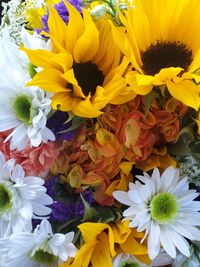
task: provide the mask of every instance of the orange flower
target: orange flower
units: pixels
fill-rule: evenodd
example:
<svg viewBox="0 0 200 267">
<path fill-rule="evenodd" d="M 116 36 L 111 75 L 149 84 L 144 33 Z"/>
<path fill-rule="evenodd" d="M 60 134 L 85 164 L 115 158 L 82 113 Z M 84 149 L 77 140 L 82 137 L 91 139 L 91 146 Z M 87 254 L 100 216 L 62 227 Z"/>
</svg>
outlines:
<svg viewBox="0 0 200 267">
<path fill-rule="evenodd" d="M 155 111 L 154 115 L 156 119 L 158 127 L 159 132 L 162 136 L 165 142 L 171 142 L 175 141 L 179 133 L 180 129 L 180 125 L 179 120 L 175 114 L 164 110 L 160 110 L 156 112 Z"/>
<path fill-rule="evenodd" d="M 114 200 L 113 196 L 106 193 L 107 188 L 109 187 L 112 181 L 111 180 L 119 173 L 120 169 L 119 165 L 120 165 L 122 158 L 121 146 L 115 135 L 106 129 L 99 128 L 99 124 L 95 124 L 91 129 L 87 129 L 86 125 L 83 125 L 73 142 L 66 144 L 64 149 L 52 170 L 54 174 L 59 173 L 63 182 L 69 183 L 71 187 L 81 190 L 90 186 L 92 186 L 94 190 L 94 198 L 100 205 L 112 205 Z"/>
<path fill-rule="evenodd" d="M 139 160 L 145 160 L 151 153 L 154 145 L 156 141 L 156 136 L 153 131 L 153 128 L 156 123 L 156 121 L 152 113 L 148 112 L 147 116 L 145 117 L 142 113 L 138 111 L 134 111 L 134 112 L 129 113 L 124 119 L 121 130 L 120 137 L 120 141 L 124 144 L 126 148 L 125 157 L 127 157 L 129 161 L 133 162 L 137 162 Z"/>
<path fill-rule="evenodd" d="M 154 147 L 151 154 L 146 160 L 138 162 L 136 165 L 136 167 L 146 172 L 155 168 L 156 167 L 158 167 L 160 169 L 165 170 L 167 167 L 172 166 L 175 168 L 176 168 L 177 164 L 175 160 L 169 156 L 169 155 L 167 152 L 167 148 L 165 147 L 159 149 L 155 148 Z"/>
</svg>

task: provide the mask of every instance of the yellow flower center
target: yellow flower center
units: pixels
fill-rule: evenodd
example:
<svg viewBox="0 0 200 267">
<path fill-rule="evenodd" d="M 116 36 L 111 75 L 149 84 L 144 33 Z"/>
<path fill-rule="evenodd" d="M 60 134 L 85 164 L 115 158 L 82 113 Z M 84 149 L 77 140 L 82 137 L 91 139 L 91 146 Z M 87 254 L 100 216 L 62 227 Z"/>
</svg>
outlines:
<svg viewBox="0 0 200 267">
<path fill-rule="evenodd" d="M 86 96 L 90 93 L 93 95 L 95 94 L 96 88 L 98 86 L 102 86 L 102 85 L 104 81 L 104 76 L 102 71 L 100 70 L 99 69 L 97 65 L 89 61 L 90 62 L 82 63 L 75 63 L 73 66 L 74 73 L 75 77 L 78 82 L 79 86 L 81 87 L 83 92 Z"/>
<path fill-rule="evenodd" d="M 171 67 L 179 67 L 185 69 L 183 70 L 187 70 L 193 59 L 192 56 L 192 50 L 188 49 L 188 47 L 184 44 L 180 42 L 162 42 L 158 41 L 154 46 L 153 44 L 144 52 L 142 52 L 141 57 L 143 64 L 142 68 L 146 74 L 153 75 L 158 74 L 161 69 Z"/>
</svg>

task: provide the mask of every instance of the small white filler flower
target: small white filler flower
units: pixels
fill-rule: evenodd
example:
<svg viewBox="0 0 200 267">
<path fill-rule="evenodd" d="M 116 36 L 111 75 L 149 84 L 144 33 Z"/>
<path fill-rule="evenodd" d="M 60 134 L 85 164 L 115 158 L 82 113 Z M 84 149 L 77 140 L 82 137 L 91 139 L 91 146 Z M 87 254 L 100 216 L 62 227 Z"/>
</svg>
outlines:
<svg viewBox="0 0 200 267">
<path fill-rule="evenodd" d="M 194 190 L 189 190 L 189 185 L 187 179 L 187 177 L 180 179 L 179 174 L 179 170 L 169 166 L 160 176 L 159 170 L 156 167 L 150 177 L 146 172 L 143 176 L 135 176 L 142 182 L 129 183 L 129 192 L 115 191 L 113 194 L 118 201 L 130 207 L 122 213 L 126 220 L 130 220 L 129 227 L 137 227 L 137 232 L 146 231 L 146 234 L 144 238 L 148 235 L 148 251 L 151 259 L 155 259 L 160 250 L 160 244 L 164 249 L 172 258 L 176 258 L 176 248 L 184 255 L 189 258 L 190 254 L 190 247 L 188 242 L 186 239 L 200 241 L 200 230 L 195 226 L 200 226 L 200 202 L 194 200 L 199 194 Z"/>
<path fill-rule="evenodd" d="M 51 225 L 48 220 L 44 219 L 41 224 L 37 226 L 33 233 L 27 232 L 17 233 L 13 234 L 9 237 L 0 239 L 0 267 L 5 266 L 10 267 L 18 266 L 23 267 L 32 267 L 47 266 L 60 263 L 66 261 L 71 257 L 75 257 L 77 250 L 75 246 L 72 242 L 74 238 L 74 232 L 70 232 L 66 234 L 61 234 L 59 233 L 53 234 L 52 230 Z"/>
<path fill-rule="evenodd" d="M 125 254 L 121 253 L 117 255 L 113 260 L 112 266 L 115 267 L 149 267 L 151 266 L 142 263 L 133 256 L 129 254 Z"/>
<path fill-rule="evenodd" d="M 2 152 L 0 152 L 0 237 L 4 237 L 8 236 L 14 232 L 27 231 L 32 231 L 32 219 L 39 219 L 43 216 L 47 216 L 51 213 L 51 209 L 45 205 L 51 205 L 53 202 L 52 198 L 46 194 L 46 188 L 42 185 L 44 184 L 44 180 L 38 177 L 30 176 L 26 177 L 23 168 L 19 165 L 15 165 L 15 161 L 12 159 L 6 161 L 4 156 Z"/>
<path fill-rule="evenodd" d="M 22 150 L 29 142 L 31 146 L 38 147 L 43 142 L 45 143 L 49 140 L 54 141 L 55 137 L 52 131 L 46 127 L 47 117 L 51 109 L 51 99 L 49 94 L 37 87 L 26 87 L 26 84 L 36 72 L 33 65 L 30 63 L 28 58 L 24 52 L 20 51 L 18 47 L 10 42 L 9 37 L 3 36 L 5 37 L 0 37 L 0 96 L 0 132 L 10 130 L 12 131 L 5 141 L 10 140 L 10 149 L 15 149 Z M 37 37 L 33 36 L 36 40 L 33 44 L 44 46 L 44 42 L 37 41 Z M 27 44 L 28 35 L 24 35 Z"/>
</svg>

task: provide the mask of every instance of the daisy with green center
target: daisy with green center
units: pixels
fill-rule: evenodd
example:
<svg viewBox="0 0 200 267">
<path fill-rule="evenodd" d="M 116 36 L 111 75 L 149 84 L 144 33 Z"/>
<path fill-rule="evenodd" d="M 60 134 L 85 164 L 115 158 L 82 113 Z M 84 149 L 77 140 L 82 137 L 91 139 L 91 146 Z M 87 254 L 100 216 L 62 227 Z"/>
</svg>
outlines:
<svg viewBox="0 0 200 267">
<path fill-rule="evenodd" d="M 77 250 L 72 242 L 74 237 L 74 232 L 70 232 L 66 234 L 61 234 L 59 233 L 53 234 L 51 225 L 45 218 L 37 227 L 33 233 L 28 232 L 18 233 L 13 234 L 9 237 L 0 239 L 0 263 L 5 264 L 1 266 L 11 267 L 20 265 L 20 267 L 34 267 L 56 265 L 61 262 L 67 261 L 71 257 L 75 257 Z"/>
<path fill-rule="evenodd" d="M 46 188 L 42 185 L 44 185 L 44 180 L 38 177 L 30 176 L 25 176 L 25 173 L 23 169 L 20 165 L 15 165 L 15 161 L 12 159 L 6 161 L 4 156 L 2 152 L 0 152 L 0 237 L 8 236 L 14 232 L 25 231 L 32 229 L 32 218 L 38 219 L 51 213 L 51 209 L 45 205 L 51 205 L 53 201 L 46 193 Z"/>
<path fill-rule="evenodd" d="M 22 150 L 29 142 L 31 146 L 38 147 L 43 142 L 45 143 L 49 140 L 55 140 L 55 137 L 51 130 L 46 127 L 47 120 L 47 116 L 51 109 L 51 102 L 50 95 L 46 93 L 37 87 L 25 87 L 26 83 L 31 80 L 31 76 L 34 75 L 35 69 L 30 63 L 24 52 L 19 51 L 18 47 L 11 43 L 6 37 L 0 39 L 0 48 L 1 52 L 0 65 L 0 96 L 1 94 L 0 103 L 0 132 L 1 132 L 13 129 L 6 141 L 10 140 L 10 149 L 15 149 Z"/>
<path fill-rule="evenodd" d="M 115 191 L 113 194 L 118 201 L 130 207 L 122 213 L 126 220 L 130 220 L 129 227 L 137 227 L 138 232 L 146 231 L 146 237 L 148 234 L 148 249 L 150 258 L 155 259 L 159 252 L 161 244 L 164 249 L 172 258 L 176 258 L 176 248 L 188 258 L 190 255 L 189 244 L 186 239 L 200 241 L 200 230 L 195 226 L 200 226 L 200 203 L 194 200 L 199 194 L 194 190 L 189 190 L 189 185 L 187 177 L 180 179 L 179 174 L 179 170 L 169 166 L 160 176 L 159 170 L 155 168 L 151 177 L 146 173 L 142 176 L 135 176 L 142 182 L 129 183 L 129 192 Z"/>
<path fill-rule="evenodd" d="M 147 267 L 149 266 L 143 263 L 139 262 L 140 261 L 133 256 L 129 254 L 125 254 L 121 253 L 118 255 L 113 260 L 113 267 Z"/>
</svg>

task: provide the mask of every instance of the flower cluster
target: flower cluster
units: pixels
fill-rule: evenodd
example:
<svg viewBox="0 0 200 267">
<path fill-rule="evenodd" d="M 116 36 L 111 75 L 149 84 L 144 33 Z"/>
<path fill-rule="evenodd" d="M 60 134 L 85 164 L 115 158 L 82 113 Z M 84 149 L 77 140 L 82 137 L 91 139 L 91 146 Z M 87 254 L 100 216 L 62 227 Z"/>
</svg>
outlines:
<svg viewBox="0 0 200 267">
<path fill-rule="evenodd" d="M 196 267 L 200 265 L 200 90 L 200 42 L 198 32 L 199 28 L 200 0 L 175 0 L 155 1 L 139 0 L 130 1 L 122 0 L 67 0 L 10 0 L 8 4 L 3 4 L 4 9 L 0 31 L 0 232 L 0 266 L 45 267 L 51 266 L 68 267 L 152 267 L 170 264 L 176 267 Z"/>
</svg>

